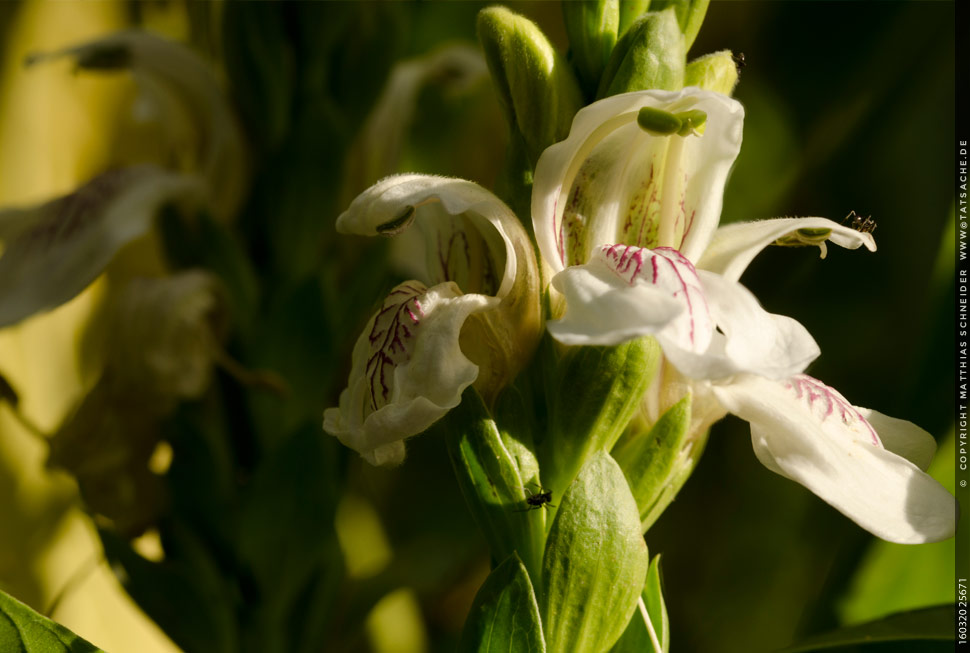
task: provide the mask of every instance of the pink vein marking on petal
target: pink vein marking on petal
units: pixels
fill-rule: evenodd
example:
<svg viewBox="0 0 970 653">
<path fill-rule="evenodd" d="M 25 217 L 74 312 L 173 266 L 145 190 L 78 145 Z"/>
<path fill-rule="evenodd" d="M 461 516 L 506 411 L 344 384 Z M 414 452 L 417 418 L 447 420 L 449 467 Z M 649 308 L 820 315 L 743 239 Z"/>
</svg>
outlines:
<svg viewBox="0 0 970 653">
<path fill-rule="evenodd" d="M 669 247 L 660 247 L 655 249 L 654 267 L 655 271 L 653 278 L 657 278 L 657 258 L 659 257 L 669 263 L 681 286 L 681 290 L 675 291 L 673 295 L 683 294 L 690 318 L 690 337 L 691 345 L 695 344 L 696 319 L 690 291 L 691 287 L 684 278 L 678 265 L 686 267 L 696 279 L 696 273 L 691 262 L 677 250 Z M 704 309 L 709 311 L 706 305 L 706 299 L 701 292 L 701 298 L 705 303 Z"/>
<path fill-rule="evenodd" d="M 823 421 L 831 416 L 838 410 L 841 421 L 847 426 L 852 426 L 856 421 L 864 424 L 874 445 L 882 448 L 882 444 L 876 432 L 866 419 L 839 392 L 816 379 L 807 375 L 796 375 L 785 384 L 786 388 L 793 390 L 797 398 L 806 400 L 810 408 L 814 410 L 822 409 L 821 421 Z M 824 405 L 819 405 L 819 400 L 824 401 Z"/>
<path fill-rule="evenodd" d="M 409 354 L 407 343 L 415 336 L 405 320 L 410 320 L 413 328 L 418 326 L 425 314 L 417 297 L 424 291 L 421 287 L 404 283 L 395 288 L 389 295 L 380 311 L 375 315 L 368 338 L 372 353 L 366 364 L 365 373 L 370 378 L 369 387 L 371 411 L 375 411 L 389 401 L 390 389 L 387 376 L 389 370 L 406 361 Z M 404 295 L 404 301 L 392 299 Z"/>
</svg>

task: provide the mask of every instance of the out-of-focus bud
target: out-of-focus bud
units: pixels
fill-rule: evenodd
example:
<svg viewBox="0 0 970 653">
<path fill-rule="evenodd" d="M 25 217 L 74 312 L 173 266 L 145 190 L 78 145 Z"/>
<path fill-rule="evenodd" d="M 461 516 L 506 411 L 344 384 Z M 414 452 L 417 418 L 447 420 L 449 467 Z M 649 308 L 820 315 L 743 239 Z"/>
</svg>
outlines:
<svg viewBox="0 0 970 653">
<path fill-rule="evenodd" d="M 695 39 L 703 22 L 710 0 L 653 0 L 649 8 L 653 11 L 662 11 L 670 7 L 675 11 L 678 23 L 685 40 L 685 52 L 689 50 Z"/>
<path fill-rule="evenodd" d="M 620 14 L 620 0 L 579 0 L 562 3 L 563 15 L 570 46 L 570 55 L 571 61 L 577 72 L 583 88 L 591 95 L 595 90 L 618 37 Z"/>
<path fill-rule="evenodd" d="M 133 123 L 157 125 L 164 147 L 150 162 L 173 166 L 181 172 L 199 174 L 205 179 L 212 212 L 221 219 L 227 220 L 234 216 L 245 191 L 246 179 L 246 157 L 241 133 L 236 120 L 209 66 L 197 55 L 185 46 L 142 31 L 132 30 L 117 33 L 56 52 L 35 54 L 28 59 L 28 64 L 65 57 L 73 58 L 77 70 L 104 72 L 129 71 L 138 86 L 139 94 L 132 106 Z M 144 157 L 132 162 L 126 154 L 118 153 L 119 163 L 144 163 Z"/>
<path fill-rule="evenodd" d="M 81 495 L 88 511 L 109 521 L 117 531 L 129 537 L 137 536 L 154 523 L 164 507 L 165 499 L 162 478 L 149 469 L 149 462 L 160 440 L 158 407 L 154 402 L 138 400 L 128 401 L 120 400 L 107 385 L 99 383 L 50 439 L 49 467 L 68 471 L 76 478 Z"/>
<path fill-rule="evenodd" d="M 502 7 L 490 7 L 479 13 L 477 24 L 478 35 L 484 49 L 488 65 L 511 126 L 520 133 L 526 144 L 530 160 L 534 163 L 545 148 L 565 137 L 568 133 L 572 118 L 581 105 L 579 86 L 569 66 L 555 50 L 543 33 L 533 22 Z"/>
<path fill-rule="evenodd" d="M 653 89 L 668 90 L 678 90 L 683 87 L 686 53 L 684 42 L 674 9 L 670 8 L 661 12 L 649 12 L 638 19 L 618 41 L 601 78 L 597 98 L 603 98 L 628 92 Z"/>
<path fill-rule="evenodd" d="M 112 300 L 105 325 L 110 342 L 106 350 L 106 370 L 104 380 L 110 383 L 114 394 L 136 397 L 165 403 L 178 399 L 194 399 L 202 395 L 210 384 L 214 357 L 218 356 L 225 315 L 223 298 L 216 278 L 205 272 L 193 270 L 162 278 L 138 278 L 130 280 Z"/>
<path fill-rule="evenodd" d="M 724 50 L 702 56 L 688 63 L 685 72 L 684 86 L 695 86 L 730 96 L 737 84 L 739 76 L 737 65 L 731 51 Z"/>
</svg>

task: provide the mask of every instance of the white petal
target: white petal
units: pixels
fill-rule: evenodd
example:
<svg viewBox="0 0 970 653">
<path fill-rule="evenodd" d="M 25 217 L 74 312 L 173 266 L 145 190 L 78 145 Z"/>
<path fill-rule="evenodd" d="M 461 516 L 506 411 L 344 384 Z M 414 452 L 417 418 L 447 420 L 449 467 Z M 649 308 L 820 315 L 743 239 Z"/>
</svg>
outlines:
<svg viewBox="0 0 970 653">
<path fill-rule="evenodd" d="M 903 457 L 910 461 L 925 471 L 931 463 L 937 448 L 936 442 L 932 435 L 908 421 L 891 417 L 870 409 L 860 407 L 856 407 L 857 411 L 876 430 L 883 445 L 888 451 Z"/>
<path fill-rule="evenodd" d="M 596 246 L 616 242 L 641 246 L 657 244 L 679 248 L 692 260 L 701 254 L 719 220 L 724 186 L 727 175 L 740 147 L 743 109 L 739 103 L 725 96 L 693 88 L 675 92 L 647 91 L 618 95 L 595 102 L 577 113 L 567 139 L 544 150 L 537 164 L 533 186 L 532 211 L 536 237 L 544 260 L 557 272 L 572 264 L 583 263 Z M 682 171 L 686 182 L 670 177 L 681 190 L 670 206 L 681 213 L 667 217 L 678 222 L 676 242 L 667 242 L 656 233 L 657 224 L 644 224 L 643 213 L 651 211 L 650 196 L 660 191 L 659 181 L 649 174 L 667 166 L 665 142 L 672 138 L 684 141 L 679 161 L 670 167 Z M 698 109 L 708 113 L 703 137 L 654 137 L 645 134 L 636 124 L 637 113 L 645 106 L 671 111 Z"/>
<path fill-rule="evenodd" d="M 754 257 L 764 248 L 781 238 L 801 229 L 825 229 L 831 232 L 826 239 L 844 248 L 855 249 L 863 245 L 870 251 L 876 250 L 875 242 L 871 234 L 857 231 L 824 218 L 812 217 L 808 218 L 788 218 L 731 224 L 718 228 L 696 267 L 717 273 L 732 281 L 737 281 Z M 818 244 L 824 259 L 825 253 L 824 240 L 820 240 Z"/>
<path fill-rule="evenodd" d="M 204 194 L 199 178 L 169 173 L 153 166 L 138 166 L 109 171 L 93 179 L 73 193 L 29 210 L 17 209 L 0 213 L 0 232 L 9 237 L 0 260 L 0 327 L 15 323 L 34 313 L 54 308 L 77 295 L 101 273 L 120 248 L 148 232 L 158 211 L 164 204 L 178 199 L 201 200 Z"/>
<path fill-rule="evenodd" d="M 733 383 L 711 387 L 715 395 L 729 411 L 750 422 L 755 453 L 768 468 L 803 485 L 864 528 L 885 540 L 902 543 L 918 543 L 943 540 L 953 535 L 955 528 L 955 499 L 942 486 L 909 460 L 884 449 L 876 432 L 859 411 L 835 390 L 808 376 L 800 375 L 786 381 L 773 381 L 753 376 L 738 377 Z M 925 440 L 925 433 L 913 424 L 903 429 L 899 420 L 892 438 Z"/>
<path fill-rule="evenodd" d="M 573 345 L 614 345 L 644 335 L 663 334 L 671 345 L 700 353 L 708 347 L 713 328 L 703 294 L 692 265 L 675 250 L 660 248 L 653 250 L 618 245 L 596 249 L 589 264 L 569 267 L 554 277 L 551 284 L 565 296 L 566 309 L 562 319 L 546 324 L 550 332 L 561 343 Z"/>
<path fill-rule="evenodd" d="M 462 392 L 475 381 L 479 368 L 462 353 L 459 343 L 461 328 L 470 314 L 494 307 L 500 300 L 479 295 L 462 295 L 454 283 L 443 283 L 429 289 L 414 281 L 397 286 L 386 299 L 381 309 L 372 317 L 356 343 L 348 387 L 341 394 L 338 408 L 326 409 L 324 416 L 324 429 L 376 464 L 398 464 L 404 459 L 402 441 L 425 430 L 460 402 Z"/>
<path fill-rule="evenodd" d="M 772 378 L 786 378 L 803 370 L 821 353 L 815 341 L 802 325 L 789 317 L 768 313 L 762 308 L 752 293 L 739 284 L 700 269 L 698 274 L 713 321 L 718 328 L 708 349 L 699 353 L 682 348 L 670 347 L 661 335 L 660 342 L 668 358 L 683 375 L 697 379 L 718 379 L 740 373 L 751 373 Z"/>
<path fill-rule="evenodd" d="M 405 174 L 388 177 L 376 183 L 355 199 L 347 210 L 338 217 L 337 230 L 341 233 L 368 236 L 394 236 L 416 226 L 422 235 L 423 248 L 421 260 L 415 261 L 413 269 L 422 271 L 421 280 L 431 285 L 445 281 L 459 282 L 458 276 L 473 287 L 461 287 L 464 292 L 483 292 L 501 297 L 510 292 L 517 273 L 517 256 L 526 249 L 528 238 L 513 212 L 493 194 L 474 183 L 464 180 L 417 174 Z M 470 246 L 482 253 L 477 265 L 471 266 L 465 249 Z"/>
<path fill-rule="evenodd" d="M 133 106 L 133 119 L 158 123 L 167 141 L 167 160 L 158 162 L 167 165 L 174 159 L 182 171 L 199 173 L 206 179 L 212 212 L 219 218 L 228 219 L 234 215 L 245 191 L 246 179 L 246 155 L 240 128 L 210 66 L 198 55 L 182 44 L 139 30 L 122 31 L 56 52 L 32 55 L 30 61 L 35 62 L 64 57 L 72 57 L 80 69 L 97 71 L 130 70 L 139 86 L 140 95 Z"/>
<path fill-rule="evenodd" d="M 337 221 L 337 231 L 350 234 L 400 236 L 409 258 L 404 270 L 427 286 L 448 282 L 455 282 L 462 292 L 498 297 L 501 301 L 495 310 L 471 317 L 463 338 L 464 353 L 482 369 L 475 387 L 487 400 L 515 375 L 529 359 L 541 332 L 539 277 L 533 244 L 515 214 L 492 193 L 469 181 L 418 174 L 391 176 L 376 183 L 355 199 Z"/>
</svg>

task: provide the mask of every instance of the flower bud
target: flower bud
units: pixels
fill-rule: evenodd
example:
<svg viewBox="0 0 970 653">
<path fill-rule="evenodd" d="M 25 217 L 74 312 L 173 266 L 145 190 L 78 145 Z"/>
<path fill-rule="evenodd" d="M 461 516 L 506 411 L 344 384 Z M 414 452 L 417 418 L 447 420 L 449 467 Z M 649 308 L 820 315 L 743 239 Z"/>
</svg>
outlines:
<svg viewBox="0 0 970 653">
<path fill-rule="evenodd" d="M 600 80 L 597 97 L 603 98 L 628 92 L 653 89 L 678 90 L 683 87 L 686 52 L 683 39 L 673 8 L 660 12 L 649 12 L 635 22 L 617 43 Z"/>
<path fill-rule="evenodd" d="M 676 15 L 680 30 L 684 36 L 685 43 L 684 48 L 685 52 L 689 50 L 695 39 L 703 22 L 710 0 L 652 0 L 650 7 L 651 11 L 662 11 L 668 8 L 672 8 Z"/>
<path fill-rule="evenodd" d="M 582 86 L 591 94 L 596 88 L 617 39 L 620 16 L 620 0 L 581 0 L 562 3 L 563 15 L 570 46 L 570 59 L 578 74 Z"/>
<path fill-rule="evenodd" d="M 737 65 L 734 60 L 732 52 L 728 50 L 724 50 L 702 56 L 688 63 L 685 72 L 685 86 L 695 86 L 730 96 L 737 84 L 739 78 Z"/>
<path fill-rule="evenodd" d="M 566 136 L 573 116 L 581 104 L 578 84 L 569 67 L 537 26 L 529 20 L 502 7 L 490 7 L 479 13 L 477 24 L 478 35 L 484 49 L 487 62 L 512 129 L 518 131 L 525 141 L 529 158 L 534 163 L 545 148 Z"/>
</svg>

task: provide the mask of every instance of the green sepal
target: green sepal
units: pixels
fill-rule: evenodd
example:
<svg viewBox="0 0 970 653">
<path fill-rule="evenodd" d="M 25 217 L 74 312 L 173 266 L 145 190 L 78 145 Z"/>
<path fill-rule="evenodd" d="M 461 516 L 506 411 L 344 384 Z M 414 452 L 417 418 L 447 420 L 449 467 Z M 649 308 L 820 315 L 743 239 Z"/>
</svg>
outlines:
<svg viewBox="0 0 970 653">
<path fill-rule="evenodd" d="M 570 60 L 577 72 L 582 87 L 591 95 L 597 87 L 599 80 L 618 38 L 620 15 L 620 0 L 576 0 L 562 3 L 563 16 L 570 47 Z"/>
<path fill-rule="evenodd" d="M 621 636 L 636 608 L 649 565 L 647 548 L 640 531 L 637 507 L 620 467 L 606 452 L 599 452 L 590 459 L 564 494 L 548 537 L 542 568 L 543 589 L 541 601 L 548 651 L 555 653 L 597 653 L 608 650 Z"/>
<path fill-rule="evenodd" d="M 549 430 L 540 448 L 543 476 L 553 489 L 560 490 L 569 484 L 588 458 L 597 451 L 609 451 L 617 441 L 630 421 L 655 374 L 662 354 L 659 346 L 653 338 L 643 337 L 614 347 L 596 346 L 574 347 L 567 349 L 555 370 L 548 388 Z"/>
<path fill-rule="evenodd" d="M 621 0 L 619 8 L 619 20 L 618 37 L 622 37 L 637 20 L 650 9 L 651 4 L 650 0 Z"/>
<path fill-rule="evenodd" d="M 0 651 L 15 653 L 103 653 L 102 649 L 98 648 L 61 625 L 45 617 L 6 593 L 0 591 Z"/>
<path fill-rule="evenodd" d="M 678 90 L 683 87 L 686 56 L 684 41 L 673 8 L 660 12 L 649 12 L 638 19 L 618 41 L 601 78 L 597 94 L 599 99 L 627 92 L 652 89 Z"/>
<path fill-rule="evenodd" d="M 538 483 L 534 476 L 538 467 L 526 446 L 518 444 L 507 447 L 505 441 L 514 439 L 514 434 L 508 431 L 503 435 L 476 390 L 469 388 L 463 394 L 461 403 L 441 420 L 438 428 L 445 429 L 449 454 L 463 495 L 472 515 L 487 539 L 493 559 L 502 560 L 517 551 L 533 578 L 537 578 L 545 536 L 547 510 L 530 510 L 526 500 L 526 483 Z"/>
<path fill-rule="evenodd" d="M 514 552 L 491 572 L 476 595 L 463 629 L 459 649 L 463 653 L 544 653 L 546 649 L 535 591 L 525 567 Z"/>
<path fill-rule="evenodd" d="M 671 8 L 675 11 L 680 30 L 684 36 L 685 44 L 685 53 L 690 49 L 699 31 L 705 17 L 710 0 L 654 0 L 650 8 L 655 11 L 660 11 Z"/>
<path fill-rule="evenodd" d="M 523 137 L 529 158 L 533 166 L 544 149 L 567 137 L 573 116 L 582 104 L 578 83 L 569 66 L 553 47 L 538 26 L 531 21 L 503 7 L 488 7 L 478 14 L 477 33 L 484 50 L 487 63 L 511 128 Z"/>
<path fill-rule="evenodd" d="M 706 442 L 706 435 L 700 438 L 692 438 L 690 433 L 691 415 L 691 396 L 688 394 L 666 411 L 647 433 L 626 437 L 612 453 L 624 472 L 637 502 L 644 533 L 652 525 L 671 501 L 689 476 Z"/>
<path fill-rule="evenodd" d="M 737 65 L 734 60 L 732 52 L 728 50 L 722 50 L 695 59 L 686 65 L 684 85 L 698 87 L 730 96 L 736 87 L 739 77 Z"/>
<path fill-rule="evenodd" d="M 662 590 L 660 563 L 660 555 L 656 555 L 651 562 L 638 606 L 625 631 L 610 653 L 668 653 L 670 644 L 670 626 Z M 650 625 L 645 621 L 649 617 Z M 649 633 L 652 628 L 653 636 Z"/>
</svg>

